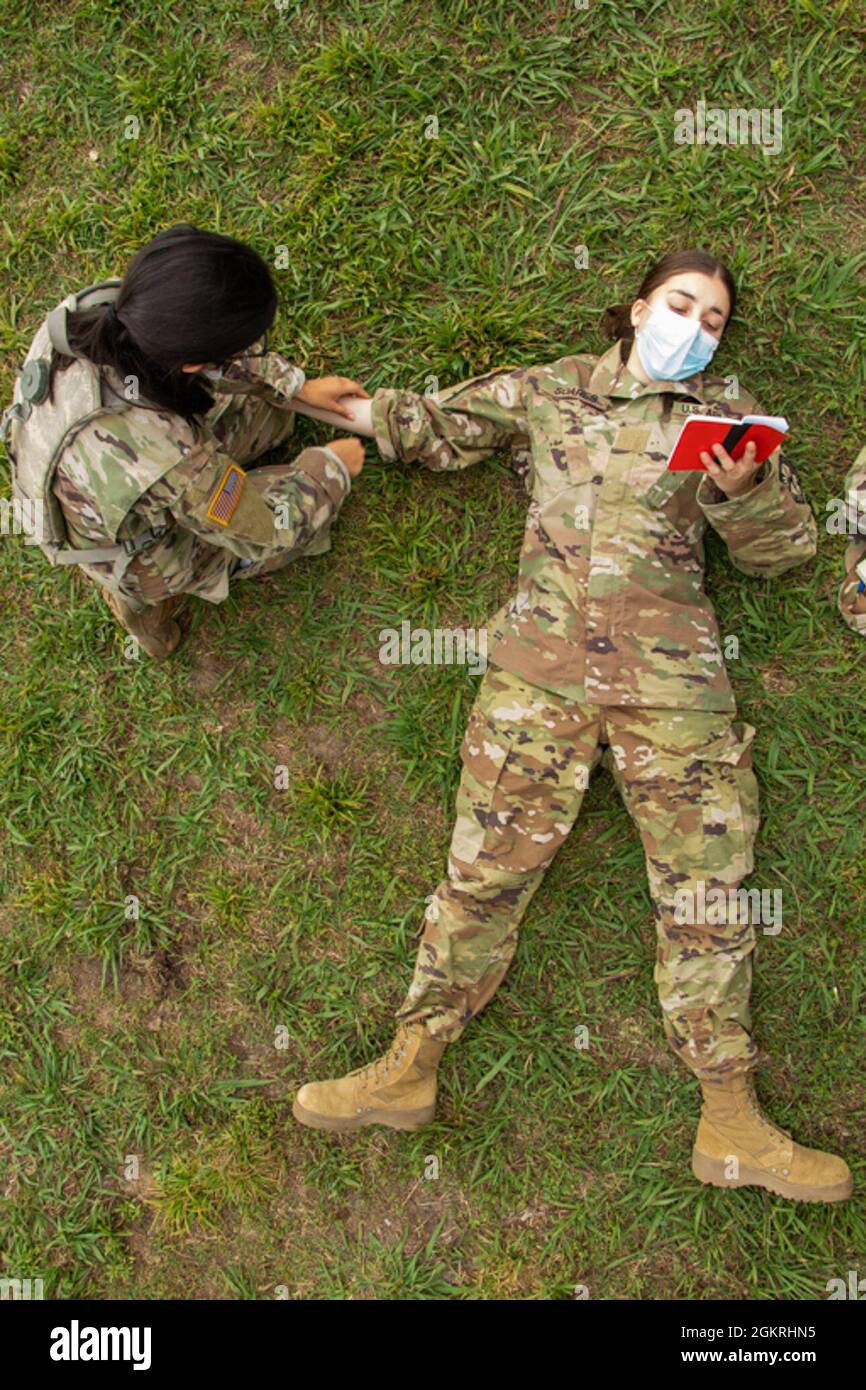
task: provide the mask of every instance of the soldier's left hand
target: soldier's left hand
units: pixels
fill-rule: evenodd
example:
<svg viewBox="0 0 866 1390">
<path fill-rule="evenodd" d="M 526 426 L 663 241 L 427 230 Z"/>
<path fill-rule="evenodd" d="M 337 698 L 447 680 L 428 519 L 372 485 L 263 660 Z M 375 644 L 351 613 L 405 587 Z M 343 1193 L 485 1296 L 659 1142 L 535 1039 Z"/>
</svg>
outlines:
<svg viewBox="0 0 866 1390">
<path fill-rule="evenodd" d="M 361 385 L 350 379 L 340 376 L 329 376 L 305 381 L 304 387 L 296 394 L 298 399 L 318 408 L 327 410 L 352 420 L 353 416 L 347 405 L 340 403 L 340 397 L 356 397 L 362 399 L 370 399 L 369 394 Z"/>
<path fill-rule="evenodd" d="M 755 476 L 759 465 L 756 461 L 756 445 L 750 442 L 739 460 L 734 461 L 720 443 L 712 445 L 712 454 L 705 451 L 700 453 L 700 459 L 718 487 L 729 497 L 736 497 L 749 491 L 754 484 Z"/>
</svg>

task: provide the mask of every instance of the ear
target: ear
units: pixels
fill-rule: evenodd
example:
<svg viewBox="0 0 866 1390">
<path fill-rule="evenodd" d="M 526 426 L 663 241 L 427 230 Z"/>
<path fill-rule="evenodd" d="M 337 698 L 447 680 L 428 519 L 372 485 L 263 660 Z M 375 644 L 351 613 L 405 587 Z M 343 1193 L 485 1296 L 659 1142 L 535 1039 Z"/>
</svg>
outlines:
<svg viewBox="0 0 866 1390">
<path fill-rule="evenodd" d="M 632 304 L 630 313 L 631 325 L 635 330 L 642 321 L 649 307 L 647 301 L 643 299 L 637 299 Z"/>
</svg>

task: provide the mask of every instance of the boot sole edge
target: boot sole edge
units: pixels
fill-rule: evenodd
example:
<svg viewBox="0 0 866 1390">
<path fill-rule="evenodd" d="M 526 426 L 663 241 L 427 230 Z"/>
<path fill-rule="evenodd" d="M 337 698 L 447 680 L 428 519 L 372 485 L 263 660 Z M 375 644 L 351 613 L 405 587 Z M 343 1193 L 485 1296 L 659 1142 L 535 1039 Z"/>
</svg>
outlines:
<svg viewBox="0 0 866 1390">
<path fill-rule="evenodd" d="M 692 1156 L 692 1170 L 696 1178 L 703 1183 L 726 1189 L 759 1186 L 777 1195 L 801 1201 L 831 1203 L 844 1200 L 851 1196 L 853 1191 L 853 1178 L 829 1187 L 808 1187 L 787 1183 L 783 1179 L 770 1177 L 759 1170 L 741 1166 L 739 1179 L 726 1178 L 724 1160 L 712 1158 L 695 1150 Z"/>
<path fill-rule="evenodd" d="M 292 1107 L 293 1115 L 297 1121 L 305 1126 L 335 1132 L 346 1132 L 377 1124 L 403 1131 L 416 1130 L 432 1122 L 435 1114 L 435 1106 L 426 1107 L 418 1110 L 370 1111 L 359 1116 L 345 1117 L 326 1116 L 307 1109 L 295 1100 Z"/>
</svg>

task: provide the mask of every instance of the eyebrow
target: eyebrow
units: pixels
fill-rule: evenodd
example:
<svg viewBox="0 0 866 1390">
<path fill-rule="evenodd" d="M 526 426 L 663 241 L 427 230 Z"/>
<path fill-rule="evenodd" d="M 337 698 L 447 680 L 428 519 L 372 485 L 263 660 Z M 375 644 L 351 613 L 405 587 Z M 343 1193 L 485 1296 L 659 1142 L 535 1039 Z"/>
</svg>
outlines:
<svg viewBox="0 0 866 1390">
<path fill-rule="evenodd" d="M 696 296 L 685 290 L 673 286 L 669 292 L 682 295 L 693 302 L 696 302 Z M 712 306 L 707 312 L 711 313 L 713 312 L 717 313 L 724 318 L 726 313 L 720 308 L 716 306 Z"/>
</svg>

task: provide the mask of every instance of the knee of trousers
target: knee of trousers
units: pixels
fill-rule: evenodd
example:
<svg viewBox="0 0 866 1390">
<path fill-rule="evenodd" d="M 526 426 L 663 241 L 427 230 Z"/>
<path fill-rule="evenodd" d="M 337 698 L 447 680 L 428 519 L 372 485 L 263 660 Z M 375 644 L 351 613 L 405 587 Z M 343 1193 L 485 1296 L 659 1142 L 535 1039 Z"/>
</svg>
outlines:
<svg viewBox="0 0 866 1390">
<path fill-rule="evenodd" d="M 688 955 L 703 954 L 743 954 L 753 949 L 756 941 L 756 927 L 751 919 L 742 920 L 732 916 L 717 920 L 692 922 L 685 920 L 671 909 L 655 907 L 656 930 L 659 952 L 664 955 L 676 950 Z"/>
<path fill-rule="evenodd" d="M 493 859 L 478 855 L 471 863 L 450 854 L 448 862 L 448 875 L 435 894 L 441 903 L 461 915 L 482 908 L 486 911 L 520 911 L 526 905 L 544 875 L 544 866 L 525 871 L 503 867 Z"/>
<path fill-rule="evenodd" d="M 749 923 L 737 929 L 735 936 L 717 936 L 689 933 L 664 934 L 659 931 L 653 977 L 663 1006 L 670 1000 L 689 1001 L 697 1007 L 750 989 L 756 940 L 754 929 Z"/>
<path fill-rule="evenodd" d="M 688 949 L 713 952 L 735 949 L 742 951 L 751 949 L 756 939 L 756 924 L 777 918 L 777 904 L 765 901 L 768 895 L 757 890 L 748 890 L 737 885 L 709 884 L 689 882 L 678 889 L 662 893 L 652 892 L 653 908 L 660 948 L 669 942 Z"/>
</svg>

